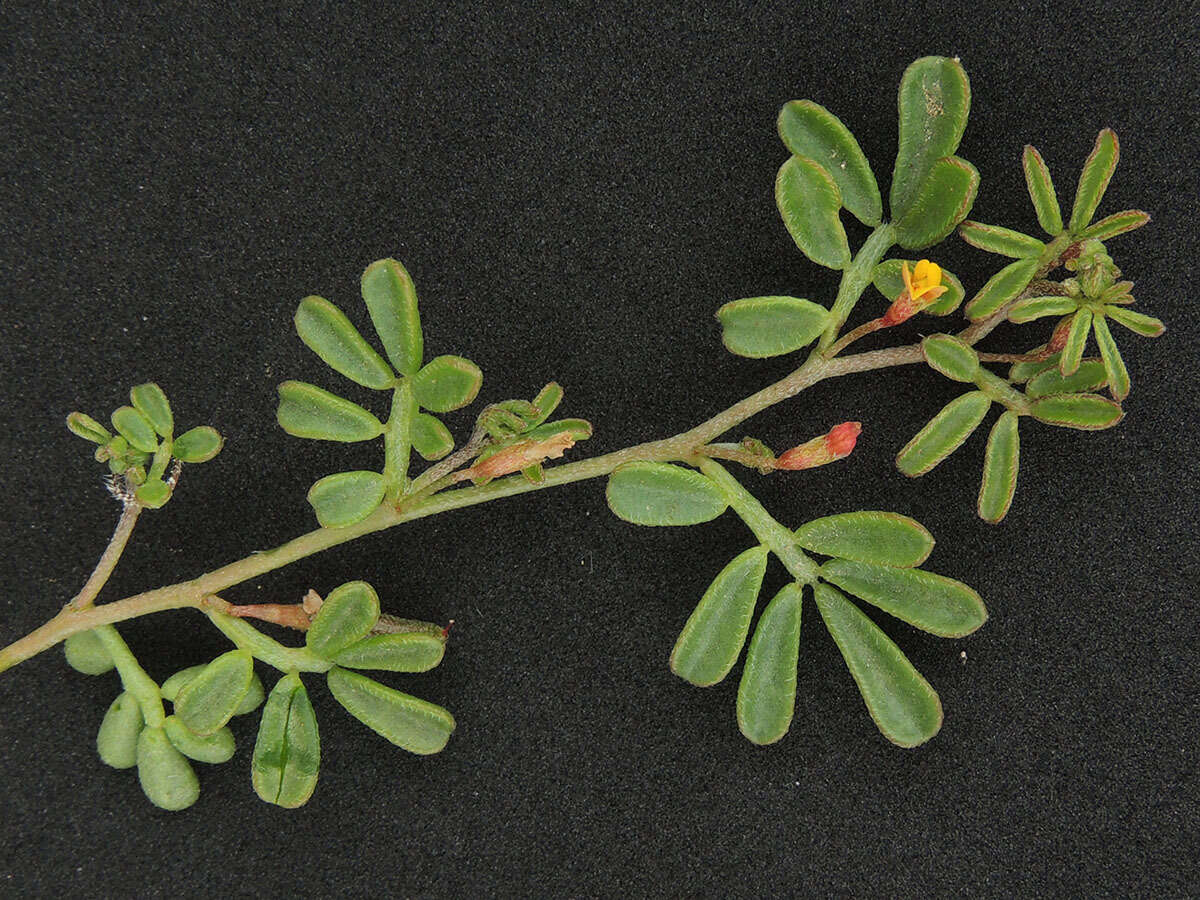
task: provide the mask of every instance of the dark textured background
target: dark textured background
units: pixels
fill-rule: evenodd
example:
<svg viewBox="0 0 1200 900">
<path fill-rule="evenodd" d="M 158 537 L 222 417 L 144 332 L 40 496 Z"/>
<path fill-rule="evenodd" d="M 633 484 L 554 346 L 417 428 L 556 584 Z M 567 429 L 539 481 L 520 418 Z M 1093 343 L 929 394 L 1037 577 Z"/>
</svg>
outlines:
<svg viewBox="0 0 1200 900">
<path fill-rule="evenodd" d="M 748 541 L 734 516 L 694 529 L 634 529 L 607 513 L 598 481 L 518 498 L 371 537 L 228 592 L 231 600 L 287 600 L 358 577 L 376 584 L 390 612 L 457 623 L 445 664 L 428 675 L 384 679 L 451 708 L 461 726 L 440 757 L 412 758 L 353 721 L 314 683 L 325 765 L 314 800 L 294 813 L 262 805 L 249 788 L 253 722 L 238 720 L 236 760 L 201 771 L 201 801 L 181 815 L 151 809 L 131 773 L 106 769 L 93 752 L 94 733 L 117 682 L 74 674 L 53 651 L 0 677 L 0 893 L 195 895 L 307 893 L 450 895 L 1048 894 L 1177 896 L 1197 892 L 1195 463 L 1197 24 L 1195 5 L 1024 4 L 994 16 L 972 3 L 912 4 L 898 12 L 855 1 L 831 7 L 714 5 L 654 14 L 637 5 L 556 4 L 552 9 L 410 3 L 386 16 L 315 4 L 288 11 L 130 13 L 113 3 L 70 13 L 17 3 L 0 10 L 0 260 L 4 298 L 0 637 L 9 641 L 42 622 L 83 583 L 115 520 L 87 448 L 60 425 L 73 407 L 104 416 L 142 379 L 163 384 L 182 424 L 210 421 L 228 437 L 221 458 L 188 471 L 179 497 L 144 521 L 107 597 L 189 577 L 314 526 L 303 492 L 316 476 L 375 463 L 375 449 L 300 443 L 274 425 L 275 383 L 293 376 L 344 389 L 295 338 L 289 319 L 300 296 L 318 291 L 366 322 L 356 294 L 361 268 L 382 255 L 403 259 L 419 287 L 429 353 L 465 352 L 485 369 L 484 400 L 531 395 L 551 377 L 566 386 L 565 412 L 596 423 L 586 454 L 680 431 L 788 371 L 791 360 L 744 361 L 723 353 L 711 311 L 736 296 L 788 292 L 829 302 L 837 279 L 796 252 L 773 207 L 772 180 L 785 155 L 773 127 L 783 101 L 810 96 L 853 128 L 886 189 L 895 143 L 895 88 L 904 66 L 919 54 L 960 55 L 973 81 L 974 112 L 960 151 L 983 173 L 974 219 L 1034 229 L 1018 160 L 1026 141 L 1041 148 L 1066 199 L 1099 127 L 1118 131 L 1123 157 L 1100 214 L 1139 205 L 1155 222 L 1111 243 L 1142 304 L 1171 328 L 1158 342 L 1120 335 L 1135 383 L 1121 427 L 1095 434 L 1026 425 L 1018 500 L 1001 528 L 974 518 L 983 433 L 924 480 L 906 481 L 890 465 L 896 449 L 959 388 L 918 367 L 825 384 L 755 419 L 748 430 L 780 448 L 851 417 L 866 428 L 852 459 L 813 474 L 750 479 L 768 507 L 790 523 L 849 508 L 892 508 L 922 520 L 940 540 L 929 567 L 977 586 L 992 617 L 970 640 L 939 640 L 872 612 L 940 692 L 948 714 L 941 735 L 917 751 L 896 750 L 878 735 L 812 605 L 807 606 L 797 714 L 789 737 L 767 750 L 749 746 L 734 726 L 735 680 L 699 691 L 668 674 L 665 657 L 710 577 Z M 122 631 L 156 677 L 222 652 L 226 642 L 191 613 L 131 622 Z M 974 290 L 998 263 L 953 238 L 935 253 Z M 989 340 L 993 350 L 1029 345 L 1009 327 Z M 883 308 L 869 292 L 859 318 Z M 472 413 L 449 417 L 461 436 Z"/>
</svg>

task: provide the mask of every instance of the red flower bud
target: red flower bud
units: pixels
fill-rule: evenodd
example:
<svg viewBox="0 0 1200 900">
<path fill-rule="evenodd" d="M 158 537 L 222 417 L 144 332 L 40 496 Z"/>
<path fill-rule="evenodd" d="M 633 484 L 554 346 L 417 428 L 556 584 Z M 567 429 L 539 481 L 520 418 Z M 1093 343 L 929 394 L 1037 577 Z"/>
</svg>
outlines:
<svg viewBox="0 0 1200 900">
<path fill-rule="evenodd" d="M 858 436 L 861 432 L 861 422 L 845 422 L 833 427 L 828 433 L 784 452 L 775 462 L 776 469 L 801 470 L 823 465 L 848 456 L 855 447 Z"/>
</svg>

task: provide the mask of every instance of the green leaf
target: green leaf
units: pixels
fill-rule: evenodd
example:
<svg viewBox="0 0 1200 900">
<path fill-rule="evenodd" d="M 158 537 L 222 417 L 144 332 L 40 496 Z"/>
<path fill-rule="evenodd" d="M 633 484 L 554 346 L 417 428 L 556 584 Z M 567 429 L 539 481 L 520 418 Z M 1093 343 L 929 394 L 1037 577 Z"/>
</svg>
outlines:
<svg viewBox="0 0 1200 900">
<path fill-rule="evenodd" d="M 138 702 L 129 692 L 122 692 L 111 704 L 102 721 L 97 737 L 97 751 L 102 761 L 113 768 L 120 769 L 131 768 L 137 764 L 137 749 L 139 737 L 144 727 L 144 719 Z"/>
<path fill-rule="evenodd" d="M 334 654 L 333 662 L 345 668 L 417 673 L 427 671 L 437 666 L 443 658 L 445 643 L 444 639 L 432 634 L 417 632 L 371 635 Z"/>
<path fill-rule="evenodd" d="M 982 391 L 973 391 L 959 397 L 947 404 L 897 455 L 896 464 L 901 472 L 911 477 L 916 477 L 927 473 L 960 446 L 978 426 L 986 414 L 992 402 Z"/>
<path fill-rule="evenodd" d="M 1106 373 L 1106 379 L 1114 399 L 1120 402 L 1129 394 L 1131 384 L 1128 371 L 1103 315 L 1094 316 L 1093 328 Z"/>
<path fill-rule="evenodd" d="M 902 747 L 915 747 L 929 740 L 940 730 L 943 717 L 941 703 L 936 693 L 893 642 L 860 610 L 835 589 L 825 584 L 816 584 L 814 594 L 820 614 L 839 649 L 872 717 L 880 731 L 888 740 Z"/>
<path fill-rule="evenodd" d="M 716 518 L 724 512 L 729 504 L 718 486 L 701 473 L 672 464 L 653 462 L 632 462 L 619 467 L 610 475 L 606 490 L 606 500 L 613 513 L 629 523 L 651 526 L 678 526 L 699 524 Z"/>
<path fill-rule="evenodd" d="M 100 675 L 113 669 L 115 664 L 109 652 L 99 637 L 92 631 L 85 631 L 71 635 L 64 643 L 64 651 L 67 663 L 78 672 L 88 675 Z"/>
<path fill-rule="evenodd" d="M 987 615 L 983 602 L 975 591 L 961 582 L 924 570 L 893 567 L 842 559 L 826 561 L 820 570 L 820 577 L 917 628 L 942 637 L 962 637 L 972 633 L 985 623 Z"/>
<path fill-rule="evenodd" d="M 822 555 L 898 567 L 912 567 L 920 565 L 929 555 L 935 543 L 933 537 L 921 524 L 910 518 L 896 513 L 877 511 L 859 511 L 828 516 L 811 521 L 795 530 L 797 541 L 803 548 Z"/>
<path fill-rule="evenodd" d="M 1055 395 L 1035 401 L 1031 407 L 1031 415 L 1044 423 L 1083 430 L 1102 430 L 1116 425 L 1124 415 L 1119 404 L 1100 395 L 1085 393 Z"/>
<path fill-rule="evenodd" d="M 410 276 L 401 264 L 393 259 L 383 259 L 369 265 L 361 278 L 361 292 L 375 329 L 393 366 L 403 375 L 412 376 L 420 369 L 423 353 L 423 341 L 415 289 Z"/>
<path fill-rule="evenodd" d="M 899 89 L 899 143 L 890 194 L 890 204 L 893 220 L 898 221 L 907 214 L 928 174 L 938 160 L 952 155 L 958 146 L 966 126 L 970 105 L 970 87 L 967 75 L 957 60 L 932 56 L 918 59 L 905 70 Z"/>
<path fill-rule="evenodd" d="M 786 161 L 780 169 L 776 180 L 775 191 L 777 206 L 786 227 L 799 249 L 815 263 L 834 269 L 843 269 L 849 264 L 851 257 L 847 237 L 839 216 L 842 199 L 837 186 L 829 172 L 816 162 L 808 158 L 793 156 Z"/>
<path fill-rule="evenodd" d="M 455 727 L 455 721 L 448 711 L 439 706 L 387 687 L 359 674 L 335 666 L 326 674 L 329 688 L 336 700 L 357 719 L 393 743 L 410 752 L 424 755 L 436 753 L 443 749 Z"/>
<path fill-rule="evenodd" d="M 829 310 L 815 303 L 801 298 L 778 296 L 768 296 L 742 299 L 726 303 L 718 309 L 716 316 L 722 327 L 722 342 L 730 352 L 744 357 L 764 358 L 792 352 L 810 344 L 820 336 L 829 322 Z"/>
<path fill-rule="evenodd" d="M 325 476 L 314 483 L 308 492 L 307 499 L 314 510 L 321 526 L 327 528 L 345 527 L 357 523 L 372 513 L 383 501 L 386 490 L 386 479 L 379 473 L 368 471 L 350 471 Z"/>
<path fill-rule="evenodd" d="M 424 408 L 433 412 L 445 413 L 466 406 L 476 398 L 482 383 L 482 371 L 472 362 L 459 356 L 443 355 L 432 360 L 413 377 L 412 386 L 418 403 Z"/>
<path fill-rule="evenodd" d="M 968 243 L 977 248 L 993 253 L 1019 259 L 1040 256 L 1046 247 L 1042 241 L 1014 230 L 972 221 L 963 221 L 959 227 L 960 236 Z"/>
<path fill-rule="evenodd" d="M 170 498 L 172 494 L 172 488 L 161 480 L 148 481 L 137 488 L 135 495 L 140 503 L 144 506 L 153 509 L 161 508 Z"/>
<path fill-rule="evenodd" d="M 793 155 L 814 160 L 828 172 L 838 187 L 844 207 L 866 225 L 878 226 L 882 219 L 882 205 L 880 192 L 874 175 L 857 141 L 843 123 L 825 108 L 811 101 L 790 101 L 782 107 L 778 120 L 778 129 L 781 139 Z"/>
<path fill-rule="evenodd" d="M 1009 376 L 1010 382 L 1021 383 L 1028 381 L 1035 375 L 1052 368 L 1056 369 L 1061 353 L 1055 353 L 1042 359 L 1015 363 L 1010 367 Z M 1046 348 L 1045 344 L 1030 352 L 1035 353 L 1043 352 Z"/>
<path fill-rule="evenodd" d="M 160 688 L 160 693 L 163 698 L 169 701 L 174 702 L 178 694 L 184 686 L 205 669 L 204 663 L 182 669 L 176 672 L 165 681 Z"/>
<path fill-rule="evenodd" d="M 173 746 L 190 759 L 211 764 L 218 764 L 226 762 L 233 757 L 236 748 L 234 736 L 227 726 L 207 736 L 200 736 L 188 729 L 176 715 L 171 715 L 164 720 L 163 729 Z"/>
<path fill-rule="evenodd" d="M 330 593 L 319 610 L 306 634 L 306 644 L 309 649 L 321 656 L 330 659 L 341 651 L 365 637 L 375 625 L 379 617 L 380 609 L 378 597 L 372 586 L 363 581 L 354 581 L 343 584 Z"/>
<path fill-rule="evenodd" d="M 526 432 L 526 437 L 531 440 L 538 441 L 544 441 L 564 432 L 568 433 L 576 441 L 589 439 L 592 435 L 594 429 L 589 421 L 581 419 L 564 419 L 544 423 L 533 428 Z"/>
<path fill-rule="evenodd" d="M 437 418 L 427 413 L 418 413 L 414 419 L 410 435 L 413 447 L 426 460 L 438 460 L 447 455 L 454 448 L 454 440 L 448 428 Z"/>
<path fill-rule="evenodd" d="M 253 676 L 253 658 L 248 650 L 237 649 L 218 656 L 180 689 L 174 702 L 175 713 L 190 730 L 200 736 L 210 735 L 222 728 L 236 712 L 250 688 Z"/>
<path fill-rule="evenodd" d="M 562 387 L 555 382 L 545 385 L 531 403 L 537 411 L 537 415 L 529 421 L 529 425 L 534 426 L 539 425 L 546 421 L 562 401 L 564 393 Z"/>
<path fill-rule="evenodd" d="M 383 426 L 375 416 L 358 405 L 308 383 L 287 380 L 278 386 L 280 403 L 277 413 L 278 423 L 288 433 L 296 437 L 344 442 L 354 442 L 372 439 L 383 433 Z"/>
<path fill-rule="evenodd" d="M 979 371 L 979 357 L 974 349 L 957 337 L 944 334 L 934 334 L 922 340 L 921 349 L 927 364 L 944 376 L 955 381 L 970 383 L 974 381 Z"/>
<path fill-rule="evenodd" d="M 1037 296 L 1023 299 L 1015 303 L 1008 312 L 1008 320 L 1019 325 L 1047 316 L 1061 316 L 1073 313 L 1078 308 L 1078 303 L 1074 298 L 1059 296 Z"/>
<path fill-rule="evenodd" d="M 1006 266 L 990 278 L 965 308 L 966 315 L 973 320 L 983 319 L 993 314 L 1015 298 L 1027 287 L 1039 268 L 1039 260 L 1034 258 L 1017 261 Z"/>
<path fill-rule="evenodd" d="M 737 694 L 737 718 L 740 731 L 750 741 L 759 745 L 771 744 L 781 739 L 787 732 L 793 717 L 796 693 L 802 604 L 802 587 L 792 582 L 778 592 L 761 615 L 751 640 Z"/>
<path fill-rule="evenodd" d="M 1065 377 L 1073 374 L 1078 368 L 1081 362 L 1093 321 L 1093 313 L 1087 309 L 1080 309 L 1073 316 L 1059 364 L 1060 371 Z"/>
<path fill-rule="evenodd" d="M 166 395 L 156 383 L 147 383 L 133 387 L 130 393 L 132 405 L 149 421 L 156 432 L 164 438 L 168 438 L 172 435 L 174 424 L 172 412 Z"/>
<path fill-rule="evenodd" d="M 261 680 L 256 673 L 252 677 L 249 689 L 234 713 L 235 717 L 247 714 L 254 711 L 264 701 L 265 695 L 264 687 Z"/>
<path fill-rule="evenodd" d="M 142 730 L 138 739 L 136 752 L 139 781 L 146 796 L 157 807 L 176 812 L 195 803 L 199 795 L 199 783 L 194 771 L 184 756 L 174 747 L 162 727 L 147 727 Z"/>
<path fill-rule="evenodd" d="M 173 455 L 184 463 L 202 463 L 212 459 L 219 453 L 223 446 L 223 438 L 216 430 L 208 426 L 198 426 L 186 432 L 174 441 L 172 448 Z"/>
<path fill-rule="evenodd" d="M 670 669 L 674 674 L 695 685 L 705 687 L 718 683 L 726 676 L 735 663 L 745 642 L 767 564 L 768 550 L 758 545 L 738 555 L 719 573 L 707 589 L 679 635 L 670 657 Z"/>
<path fill-rule="evenodd" d="M 872 281 L 877 290 L 890 301 L 894 301 L 904 289 L 902 273 L 902 264 L 907 262 L 910 272 L 914 271 L 916 260 L 889 259 L 878 264 L 872 272 Z M 946 292 L 937 300 L 922 310 L 923 313 L 941 316 L 947 315 L 957 309 L 966 294 L 959 279 L 943 267 L 941 285 L 947 288 Z"/>
<path fill-rule="evenodd" d="M 1093 149 L 1085 163 L 1081 173 L 1069 226 L 1071 234 L 1079 238 L 1090 223 L 1111 179 L 1119 158 L 1119 143 L 1115 134 L 1110 128 L 1100 130 Z"/>
<path fill-rule="evenodd" d="M 272 690 L 264 707 L 251 762 L 252 784 L 257 795 L 266 802 L 285 808 L 298 808 L 309 800 L 317 784 L 320 762 L 320 746 L 318 726 L 310 700 L 298 674 L 293 672 L 280 679 Z"/>
<path fill-rule="evenodd" d="M 1167 330 L 1159 319 L 1118 306 L 1107 306 L 1103 309 L 1105 315 L 1137 334 L 1147 337 L 1158 337 Z"/>
<path fill-rule="evenodd" d="M 936 161 L 924 178 L 903 216 L 895 222 L 896 243 L 908 249 L 917 249 L 931 246 L 943 240 L 966 217 L 973 205 L 979 185 L 979 173 L 972 164 L 958 157 L 948 156 Z"/>
<path fill-rule="evenodd" d="M 365 387 L 381 390 L 392 387 L 396 377 L 389 366 L 366 341 L 341 310 L 324 298 L 310 295 L 301 301 L 294 318 L 295 327 L 302 341 L 333 369 L 353 381 Z"/>
<path fill-rule="evenodd" d="M 1080 365 L 1072 375 L 1064 377 L 1055 365 L 1048 368 L 1029 379 L 1025 389 L 1026 395 L 1032 400 L 1056 394 L 1085 392 L 1104 386 L 1107 382 L 1107 376 L 1103 362 L 1095 359 L 1082 360 Z"/>
<path fill-rule="evenodd" d="M 141 412 L 130 406 L 122 406 L 112 413 L 111 420 L 115 430 L 123 436 L 131 447 L 147 453 L 152 453 L 158 448 L 158 440 L 156 432 L 150 422 Z"/>
<path fill-rule="evenodd" d="M 1140 210 L 1126 210 L 1111 215 L 1089 226 L 1079 236 L 1079 240 L 1094 239 L 1104 241 L 1124 233 L 1140 228 L 1150 221 L 1150 215 Z"/>
<path fill-rule="evenodd" d="M 1063 223 L 1058 200 L 1048 168 L 1039 152 L 1032 145 L 1025 145 L 1023 157 L 1023 166 L 1028 190 L 1040 225 L 1047 234 L 1057 237 L 1063 230 Z"/>
<path fill-rule="evenodd" d="M 102 445 L 108 442 L 112 436 L 110 432 L 94 419 L 80 412 L 73 412 L 68 415 L 66 422 L 68 429 L 74 434 L 89 441 Z"/>
<path fill-rule="evenodd" d="M 1019 463 L 1018 413 L 1008 410 L 1001 415 L 991 430 L 987 444 L 981 484 L 977 505 L 979 517 L 992 524 L 1000 523 L 1010 508 L 1016 487 Z"/>
</svg>

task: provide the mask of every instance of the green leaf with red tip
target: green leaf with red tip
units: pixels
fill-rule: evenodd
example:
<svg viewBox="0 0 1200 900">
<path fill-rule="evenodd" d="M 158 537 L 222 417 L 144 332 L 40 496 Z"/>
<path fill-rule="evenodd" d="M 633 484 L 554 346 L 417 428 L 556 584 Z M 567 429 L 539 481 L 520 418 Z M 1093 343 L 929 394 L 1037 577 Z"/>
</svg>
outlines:
<svg viewBox="0 0 1200 900">
<path fill-rule="evenodd" d="M 280 402 L 277 412 L 277 421 L 286 432 L 296 437 L 343 442 L 356 442 L 371 439 L 382 435 L 384 428 L 377 418 L 357 404 L 310 384 L 297 381 L 285 381 L 278 386 Z"/>
<path fill-rule="evenodd" d="M 371 635 L 350 645 L 333 656 L 333 662 L 342 667 L 354 669 L 370 669 L 414 673 L 427 671 L 437 666 L 444 656 L 445 637 L 423 632 L 402 633 Z"/>
<path fill-rule="evenodd" d="M 668 463 L 648 462 L 633 462 L 621 466 L 610 475 L 605 497 L 612 512 L 625 521 L 645 526 L 679 526 L 699 524 L 714 519 L 723 513 L 729 504 L 726 497 L 712 480 L 698 472 Z"/>
<path fill-rule="evenodd" d="M 96 744 L 98 753 L 102 761 L 113 768 L 122 769 L 131 768 L 137 764 L 137 747 L 139 738 L 145 724 L 140 706 L 132 694 L 124 691 L 115 699 L 106 712 L 98 732 Z"/>
<path fill-rule="evenodd" d="M 983 319 L 993 314 L 1018 296 L 1027 287 L 1039 268 L 1039 261 L 1035 258 L 1019 260 L 1006 266 L 990 278 L 965 308 L 966 315 L 973 320 Z"/>
<path fill-rule="evenodd" d="M 172 454 L 182 462 L 196 464 L 208 461 L 215 457 L 223 447 L 223 438 L 215 429 L 209 426 L 197 426 L 180 435 L 172 444 Z"/>
<path fill-rule="evenodd" d="M 1159 319 L 1131 310 L 1117 306 L 1107 306 L 1103 309 L 1105 315 L 1135 333 L 1147 337 L 1158 337 L 1166 331 L 1165 327 Z"/>
<path fill-rule="evenodd" d="M 317 296 L 308 296 L 301 301 L 294 318 L 295 327 L 302 341 L 334 370 L 362 386 L 379 390 L 391 388 L 395 381 L 395 374 L 385 361 L 366 341 L 341 310 L 329 301 Z"/>
<path fill-rule="evenodd" d="M 818 338 L 829 323 L 829 310 L 806 299 L 783 296 L 769 296 L 742 299 L 729 302 L 719 308 L 716 316 L 722 327 L 722 341 L 729 351 L 740 356 L 752 358 L 765 358 L 793 352 L 810 344 Z"/>
<path fill-rule="evenodd" d="M 136 750 L 139 781 L 145 795 L 157 807 L 171 811 L 177 811 L 188 807 L 195 803 L 199 795 L 199 783 L 194 771 L 185 757 L 171 743 L 162 727 L 146 727 L 140 732 Z"/>
<path fill-rule="evenodd" d="M 1120 403 L 1128 394 L 1131 386 L 1128 371 L 1103 315 L 1098 315 L 1093 318 L 1093 329 L 1105 370 L 1107 383 L 1114 399 Z"/>
<path fill-rule="evenodd" d="M 448 711 L 439 706 L 387 687 L 357 673 L 334 666 L 327 674 L 328 685 L 336 700 L 357 719 L 396 745 L 410 752 L 423 755 L 436 753 L 443 749 L 455 728 L 455 721 Z"/>
<path fill-rule="evenodd" d="M 1124 414 L 1118 403 L 1097 394 L 1079 393 L 1054 395 L 1035 401 L 1031 406 L 1031 416 L 1045 423 L 1082 430 L 1102 430 L 1116 425 Z"/>
<path fill-rule="evenodd" d="M 893 222 L 904 218 L 912 206 L 936 161 L 954 154 L 964 132 L 970 108 L 970 84 L 964 69 L 957 60 L 944 57 L 929 56 L 917 60 L 904 71 L 899 90 L 899 141 L 890 194 L 890 205 Z"/>
<path fill-rule="evenodd" d="M 792 583 L 784 587 L 770 602 L 760 617 L 751 640 L 738 690 L 736 707 L 739 730 L 750 741 L 759 745 L 771 744 L 779 740 L 787 733 L 794 714 L 802 605 L 802 586 Z"/>
<path fill-rule="evenodd" d="M 114 429 L 128 442 L 129 446 L 146 453 L 152 453 L 158 448 L 158 437 L 152 424 L 141 412 L 131 406 L 122 406 L 113 412 L 111 419 Z"/>
<path fill-rule="evenodd" d="M 795 530 L 797 543 L 805 549 L 821 555 L 897 567 L 914 567 L 925 561 L 934 546 L 934 539 L 922 525 L 911 518 L 891 512 L 873 511 L 858 511 L 828 516 L 811 521 Z"/>
<path fill-rule="evenodd" d="M 979 360 L 977 352 L 969 345 L 955 336 L 943 334 L 927 336 L 921 343 L 921 350 L 927 364 L 946 377 L 959 382 L 970 383 L 974 381 L 979 371 Z"/>
<path fill-rule="evenodd" d="M 1059 204 L 1049 170 L 1039 152 L 1032 145 L 1025 145 L 1023 157 L 1023 167 L 1028 191 L 1040 224 L 1044 231 L 1051 236 L 1058 236 L 1063 230 L 1063 222 Z"/>
<path fill-rule="evenodd" d="M 357 523 L 372 513 L 383 501 L 387 486 L 386 479 L 379 473 L 368 471 L 350 471 L 325 476 L 314 483 L 308 492 L 307 498 L 323 528 L 345 527 Z"/>
<path fill-rule="evenodd" d="M 326 597 L 306 634 L 306 646 L 315 653 L 330 660 L 343 650 L 366 637 L 377 622 L 380 612 L 378 596 L 372 586 L 363 581 L 352 581 L 339 586 Z"/>
<path fill-rule="evenodd" d="M 426 460 L 437 460 L 443 458 L 453 449 L 454 441 L 449 429 L 438 419 L 430 414 L 421 412 L 413 419 L 411 434 L 412 447 Z"/>
<path fill-rule="evenodd" d="M 710 686 L 722 680 L 734 665 L 745 642 L 767 564 L 768 550 L 758 545 L 735 557 L 715 578 L 699 602 L 679 635 L 670 658 L 670 668 L 674 674 L 697 686 Z"/>
<path fill-rule="evenodd" d="M 782 165 L 776 178 L 775 193 L 777 206 L 787 229 L 800 250 L 814 262 L 832 269 L 843 269 L 849 264 L 851 257 L 847 237 L 839 216 L 842 200 L 838 187 L 830 174 L 823 166 L 809 158 L 793 156 Z"/>
<path fill-rule="evenodd" d="M 255 792 L 266 802 L 286 808 L 296 808 L 307 802 L 316 787 L 320 765 L 320 742 L 316 717 L 306 691 L 297 673 L 291 673 L 280 679 L 270 693 L 263 711 L 251 763 L 252 782 Z"/>
<path fill-rule="evenodd" d="M 910 273 L 914 270 L 917 261 L 913 260 L 889 259 L 878 264 L 872 272 L 872 281 L 877 290 L 891 302 L 895 300 L 904 289 L 902 265 L 907 262 Z M 965 291 L 960 280 L 943 267 L 940 284 L 946 288 L 946 292 L 934 302 L 921 311 L 925 314 L 943 316 L 951 313 L 958 308 L 965 296 Z"/>
<path fill-rule="evenodd" d="M 172 435 L 174 424 L 172 412 L 166 395 L 156 383 L 146 383 L 132 388 L 130 393 L 132 405 L 147 418 L 156 432 L 164 438 L 168 438 Z"/>
<path fill-rule="evenodd" d="M 1091 221 L 1112 177 L 1119 158 L 1119 143 L 1115 134 L 1110 128 L 1100 130 L 1093 149 L 1085 163 L 1080 176 L 1069 226 L 1070 233 L 1079 239 Z"/>
<path fill-rule="evenodd" d="M 825 108 L 809 100 L 786 103 L 778 116 L 778 133 L 792 155 L 814 160 L 826 170 L 837 185 L 844 207 L 866 225 L 878 226 L 882 218 L 882 200 L 875 177 L 857 141 L 843 123 Z"/>
<path fill-rule="evenodd" d="M 216 658 L 179 690 L 175 702 L 175 713 L 190 730 L 200 736 L 210 735 L 223 727 L 236 712 L 251 687 L 253 676 L 253 658 L 249 651 L 238 649 L 226 653 Z"/>
<path fill-rule="evenodd" d="M 917 628 L 942 637 L 962 637 L 972 633 L 984 624 L 987 618 L 986 610 L 978 594 L 965 584 L 938 574 L 914 568 L 900 568 L 842 559 L 827 561 L 820 569 L 820 577 Z"/>
<path fill-rule="evenodd" d="M 896 464 L 901 472 L 911 477 L 921 476 L 931 470 L 961 445 L 978 426 L 986 414 L 992 402 L 990 398 L 981 391 L 972 391 L 957 398 L 945 406 L 897 455 Z"/>
<path fill-rule="evenodd" d="M 1007 316 L 1010 321 L 1017 324 L 1023 324 L 1041 318 L 1049 316 L 1061 316 L 1073 313 L 1079 305 L 1074 298 L 1061 296 L 1037 296 L 1023 299 L 1014 304 L 1010 309 Z"/>
<path fill-rule="evenodd" d="M 940 730 L 943 717 L 941 702 L 936 693 L 893 642 L 860 610 L 837 590 L 825 584 L 816 584 L 814 596 L 821 615 L 861 693 L 870 715 L 885 738 L 901 747 L 915 747 L 929 740 Z"/>
<path fill-rule="evenodd" d="M 1019 452 L 1018 413 L 1008 409 L 997 421 L 990 432 L 985 455 L 982 480 L 977 502 L 978 514 L 984 520 L 993 524 L 1000 522 L 1008 512 L 1015 493 L 1019 463 Z"/>
<path fill-rule="evenodd" d="M 1026 396 L 1032 399 L 1038 399 L 1056 394 L 1087 392 L 1104 386 L 1107 382 L 1107 375 L 1103 362 L 1096 359 L 1084 359 L 1072 375 L 1063 376 L 1056 365 L 1052 365 L 1029 379 L 1025 389 Z"/>
<path fill-rule="evenodd" d="M 423 353 L 423 339 L 418 309 L 417 295 L 411 278 L 402 265 L 394 259 L 383 259 L 371 264 L 364 272 L 361 281 L 361 293 L 376 331 L 391 363 L 401 375 L 414 376 L 421 367 Z"/>
<path fill-rule="evenodd" d="M 477 397 L 483 378 L 480 368 L 469 360 L 458 356 L 442 355 L 430 361 L 412 379 L 413 392 L 420 406 L 432 412 L 444 413 L 466 406 Z"/>
<path fill-rule="evenodd" d="M 968 215 L 976 197 L 979 184 L 979 173 L 972 164 L 958 157 L 949 156 L 935 162 L 921 183 L 905 214 L 894 223 L 896 242 L 907 249 L 918 249 L 934 245 L 944 239 Z"/>
<path fill-rule="evenodd" d="M 1060 372 L 1065 376 L 1073 374 L 1079 367 L 1086 347 L 1087 339 L 1090 333 L 1094 314 L 1089 309 L 1081 309 L 1074 313 L 1059 363 Z"/>
<path fill-rule="evenodd" d="M 1040 240 L 1016 231 L 998 226 L 971 221 L 963 221 L 959 227 L 959 234 L 968 243 L 977 248 L 985 251 L 1018 259 L 1040 256 L 1046 245 Z"/>
<path fill-rule="evenodd" d="M 1140 210 L 1126 210 L 1111 215 L 1092 224 L 1079 235 L 1079 240 L 1094 239 L 1104 241 L 1124 233 L 1140 228 L 1150 221 L 1150 215 Z"/>
</svg>

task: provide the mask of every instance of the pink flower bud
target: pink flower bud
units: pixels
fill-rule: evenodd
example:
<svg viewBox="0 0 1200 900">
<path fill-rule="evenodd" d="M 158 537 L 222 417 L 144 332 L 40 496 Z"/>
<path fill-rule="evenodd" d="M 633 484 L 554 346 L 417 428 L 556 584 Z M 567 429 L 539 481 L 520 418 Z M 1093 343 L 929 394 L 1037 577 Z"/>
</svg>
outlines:
<svg viewBox="0 0 1200 900">
<path fill-rule="evenodd" d="M 776 469 L 801 470 L 823 465 L 848 456 L 854 448 L 861 429 L 861 422 L 845 422 L 833 427 L 828 433 L 784 452 L 775 462 Z"/>
</svg>

